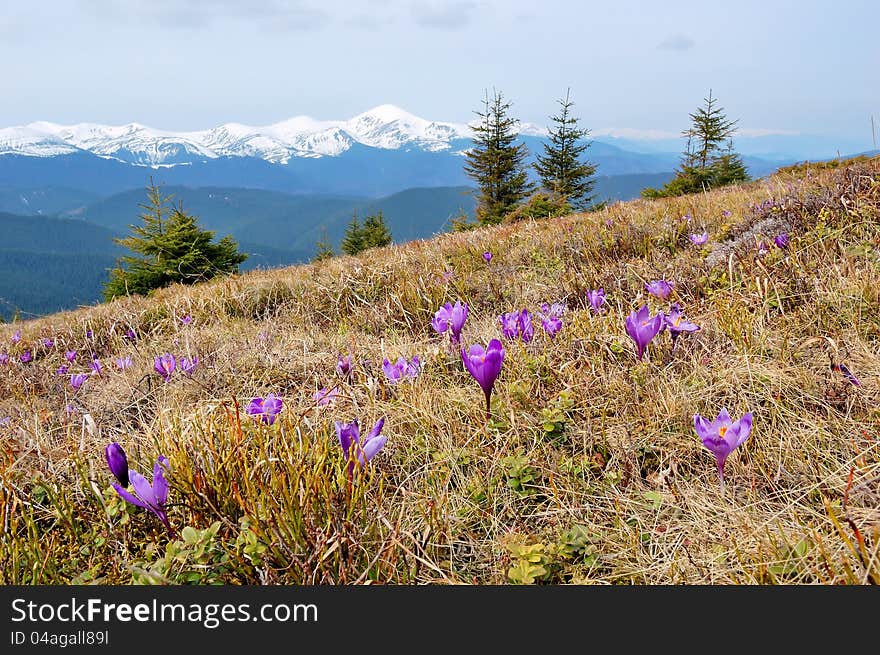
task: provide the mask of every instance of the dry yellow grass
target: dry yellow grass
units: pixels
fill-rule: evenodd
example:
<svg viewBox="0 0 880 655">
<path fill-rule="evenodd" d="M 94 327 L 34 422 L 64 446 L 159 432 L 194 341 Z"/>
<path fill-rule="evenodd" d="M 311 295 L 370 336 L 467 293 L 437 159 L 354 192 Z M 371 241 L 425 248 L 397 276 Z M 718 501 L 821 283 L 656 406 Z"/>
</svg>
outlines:
<svg viewBox="0 0 880 655">
<path fill-rule="evenodd" d="M 744 186 L 676 199 L 619 203 L 594 213 L 447 235 L 311 265 L 253 273 L 47 317 L 0 328 L 0 345 L 21 328 L 22 342 L 7 349 L 13 361 L 0 368 L 0 417 L 11 416 L 2 438 L 0 583 L 72 582 L 389 583 L 880 583 L 880 348 L 880 163 L 876 159 L 833 170 L 800 169 Z M 441 303 L 468 302 L 465 345 L 500 337 L 498 314 L 547 302 L 567 303 L 563 329 L 553 341 L 537 326 L 534 343 L 509 343 L 493 401 L 493 420 L 484 425 L 481 392 L 444 336 L 433 333 L 430 320 Z M 116 499 L 102 449 L 111 439 L 123 444 L 135 469 L 148 472 L 159 453 L 171 458 L 171 520 L 181 537 L 166 536 L 156 518 Z M 644 282 L 659 278 L 675 280 L 674 299 L 703 330 L 682 337 L 673 352 L 664 332 L 638 363 L 623 319 L 646 301 L 655 312 L 669 306 L 645 295 Z M 723 406 L 735 417 L 754 411 L 753 435 L 727 462 L 727 491 L 719 491 L 713 458 L 693 432 L 693 414 L 714 417 Z M 332 421 L 358 419 L 366 430 L 383 415 L 388 443 L 364 476 L 348 481 Z M 105 368 L 76 394 L 56 372 L 66 348 L 99 355 Z M 166 385 L 152 370 L 153 358 L 165 352 L 201 358 L 193 378 L 177 374 Z M 283 397 L 285 408 L 274 426 L 259 425 L 243 412 L 250 398 L 272 392 Z M 382 373 L 381 360 L 418 355 L 426 365 L 417 380 L 390 386 Z M 21 365 L 16 355 L 46 335 L 56 339 L 55 349 L 36 348 L 36 361 Z M 608 294 L 608 311 L 591 313 L 584 291 L 600 287 Z M 334 369 L 339 354 L 353 354 L 357 363 L 351 380 L 338 379 Z M 340 396 L 328 407 L 314 407 L 313 392 L 339 384 Z M 858 388 L 830 368 L 831 361 L 847 365 L 863 382 Z M 686 235 L 707 230 L 708 246 L 693 247 Z M 116 372 L 112 359 L 131 354 L 134 367 Z M 787 250 L 771 246 L 781 230 L 792 235 Z M 771 243 L 770 253 L 758 256 L 755 245 L 761 239 Z"/>
</svg>

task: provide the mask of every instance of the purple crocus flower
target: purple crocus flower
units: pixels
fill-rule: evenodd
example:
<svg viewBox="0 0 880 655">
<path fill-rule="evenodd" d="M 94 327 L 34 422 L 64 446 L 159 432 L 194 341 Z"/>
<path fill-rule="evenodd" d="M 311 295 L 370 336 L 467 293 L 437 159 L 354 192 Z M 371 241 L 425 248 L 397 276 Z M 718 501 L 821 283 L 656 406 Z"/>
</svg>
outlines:
<svg viewBox="0 0 880 655">
<path fill-rule="evenodd" d="M 338 395 L 339 391 L 337 387 L 332 388 L 324 387 L 314 393 L 312 397 L 318 406 L 325 406 L 333 402 Z"/>
<path fill-rule="evenodd" d="M 409 363 L 404 357 L 399 357 L 397 361 L 392 364 L 387 358 L 383 360 L 383 370 L 389 381 L 395 384 L 402 379 L 407 378 L 413 379 L 420 373 L 421 367 L 421 363 L 418 356 L 414 356 Z"/>
<path fill-rule="evenodd" d="M 277 416 L 280 412 L 282 408 L 282 399 L 269 393 L 265 398 L 259 397 L 253 398 L 246 411 L 251 416 L 259 416 L 262 422 L 271 425 L 275 422 Z"/>
<path fill-rule="evenodd" d="M 9 425 L 11 422 L 11 418 L 10 416 L 6 416 L 4 417 L 0 417 L 0 427 L 4 427 Z"/>
<path fill-rule="evenodd" d="M 348 474 L 351 478 L 356 464 L 361 469 L 383 448 L 388 438 L 380 434 L 384 424 L 384 418 L 380 418 L 365 438 L 361 439 L 359 427 L 357 419 L 350 423 L 335 422 L 335 427 L 339 441 L 348 464 Z"/>
<path fill-rule="evenodd" d="M 443 305 L 435 314 L 432 320 L 432 326 L 439 334 L 449 330 L 450 342 L 454 344 L 460 343 L 460 335 L 468 314 L 468 304 L 457 301 L 454 306 L 448 302 Z"/>
<path fill-rule="evenodd" d="M 148 510 L 157 516 L 168 531 L 173 533 L 167 517 L 167 509 L 166 505 L 169 487 L 164 474 L 170 467 L 168 459 L 164 456 L 159 456 L 154 467 L 152 485 L 148 482 L 144 476 L 132 469 L 128 470 L 129 481 L 135 493 L 128 492 L 120 483 L 114 482 L 113 486 L 119 496 L 124 500 L 134 505 Z"/>
<path fill-rule="evenodd" d="M 697 246 L 701 246 L 707 243 L 709 236 L 707 232 L 704 232 L 700 234 L 693 234 L 689 235 L 689 239 L 692 244 Z"/>
<path fill-rule="evenodd" d="M 831 363 L 831 370 L 833 371 L 840 372 L 849 382 L 855 386 L 861 386 L 861 382 L 848 368 L 845 364 Z"/>
<path fill-rule="evenodd" d="M 527 309 L 522 309 L 517 320 L 519 335 L 523 343 L 527 343 L 531 342 L 534 336 L 534 329 L 532 323 L 531 317 Z"/>
<path fill-rule="evenodd" d="M 176 368 L 177 364 L 176 359 L 171 353 L 165 353 L 164 354 L 154 359 L 154 368 L 163 378 L 167 382 Z"/>
<path fill-rule="evenodd" d="M 66 365 L 62 365 L 57 369 L 56 374 L 60 376 L 60 375 L 64 375 L 68 374 L 69 370 L 69 366 L 65 364 Z"/>
<path fill-rule="evenodd" d="M 79 390 L 87 379 L 88 375 L 83 373 L 79 373 L 71 375 L 70 384 L 74 390 Z"/>
<path fill-rule="evenodd" d="M 541 317 L 542 326 L 550 338 L 554 339 L 556 334 L 562 329 L 562 322 L 560 318 L 556 316 L 550 315 Z"/>
<path fill-rule="evenodd" d="M 781 249 L 787 248 L 789 244 L 789 237 L 786 232 L 782 232 L 774 238 L 774 242 L 777 247 Z"/>
<path fill-rule="evenodd" d="M 191 377 L 199 363 L 199 358 L 196 356 L 191 359 L 185 358 L 181 358 L 179 361 L 179 367 L 182 372 Z"/>
<path fill-rule="evenodd" d="M 671 292 L 675 282 L 662 280 L 654 280 L 645 284 L 646 291 L 652 295 L 662 300 L 665 300 Z"/>
<path fill-rule="evenodd" d="M 606 295 L 603 288 L 598 288 L 600 289 L 587 291 L 587 297 L 593 311 L 597 313 L 601 311 L 602 307 L 606 301 Z"/>
<path fill-rule="evenodd" d="M 111 472 L 123 487 L 129 486 L 129 471 L 127 457 L 123 448 L 117 442 L 111 442 L 105 449 L 105 459 Z"/>
<path fill-rule="evenodd" d="M 664 327 L 669 330 L 673 344 L 673 349 L 680 333 L 685 332 L 692 332 L 699 331 L 701 327 L 682 318 L 682 313 L 679 303 L 674 303 L 670 309 L 670 313 L 663 315 Z"/>
<path fill-rule="evenodd" d="M 546 333 L 553 339 L 558 332 L 562 329 L 561 315 L 565 312 L 565 306 L 560 303 L 549 305 L 545 303 L 541 307 L 542 312 L 539 314 L 541 318 L 542 326 Z"/>
<path fill-rule="evenodd" d="M 517 336 L 519 328 L 518 326 L 519 314 L 518 312 L 503 313 L 499 318 L 501 325 L 502 335 L 507 339 L 515 339 Z"/>
<path fill-rule="evenodd" d="M 722 215 L 726 218 L 731 216 L 732 214 L 733 213 L 729 210 L 724 210 L 722 213 Z"/>
<path fill-rule="evenodd" d="M 480 344 L 473 344 L 468 351 L 462 349 L 461 354 L 466 368 L 482 388 L 486 399 L 486 421 L 490 419 L 490 406 L 491 394 L 496 380 L 502 368 L 505 352 L 500 340 L 492 339 L 485 350 Z"/>
<path fill-rule="evenodd" d="M 75 361 L 77 355 L 77 351 L 73 350 L 69 350 L 71 351 L 66 351 L 64 356 L 66 360 L 66 361 L 71 362 L 71 363 Z"/>
<path fill-rule="evenodd" d="M 337 374 L 343 377 L 348 377 L 351 373 L 353 362 L 353 355 L 349 354 L 346 358 L 339 354 L 336 369 Z"/>
<path fill-rule="evenodd" d="M 42 345 L 48 349 L 54 347 L 54 340 L 50 338 L 41 338 L 41 341 Z"/>
<path fill-rule="evenodd" d="M 133 329 L 130 328 L 125 332 L 124 337 L 127 339 L 132 341 L 136 340 L 137 336 Z"/>
<path fill-rule="evenodd" d="M 184 316 L 179 318 L 180 322 L 185 325 L 189 325 L 192 321 L 192 316 L 188 314 Z"/>
<path fill-rule="evenodd" d="M 95 357 L 90 363 L 89 365 L 91 369 L 93 374 L 99 375 L 103 372 L 103 367 L 99 359 Z"/>
<path fill-rule="evenodd" d="M 12 335 L 11 340 L 10 338 L 11 343 L 15 344 L 19 343 L 22 337 L 22 334 L 20 329 L 19 329 Z"/>
<path fill-rule="evenodd" d="M 487 251 L 483 253 L 483 258 L 486 262 L 487 264 L 490 263 L 493 257 L 492 253 L 489 251 Z"/>
<path fill-rule="evenodd" d="M 703 445 L 715 455 L 719 480 L 722 490 L 724 489 L 724 468 L 727 457 L 750 436 L 752 425 L 753 416 L 750 411 L 737 421 L 733 422 L 726 408 L 721 410 L 715 420 L 711 422 L 697 414 L 694 415 L 694 429 L 702 441 Z"/>
<path fill-rule="evenodd" d="M 8 363 L 9 358 L 8 354 L 4 352 L 0 352 L 0 365 L 4 365 Z"/>
<path fill-rule="evenodd" d="M 26 363 L 31 362 L 33 358 L 32 354 L 30 350 L 25 350 L 20 356 L 19 358 L 22 363 Z"/>
<path fill-rule="evenodd" d="M 627 333 L 632 339 L 636 345 L 638 359 L 642 360 L 645 351 L 647 346 L 660 331 L 663 326 L 663 314 L 659 313 L 652 317 L 648 309 L 647 305 L 643 305 L 640 309 L 630 314 L 625 321 L 625 328 Z"/>
<path fill-rule="evenodd" d="M 114 361 L 118 369 L 125 370 L 133 365 L 132 358 L 129 354 L 128 356 L 116 358 Z"/>
</svg>

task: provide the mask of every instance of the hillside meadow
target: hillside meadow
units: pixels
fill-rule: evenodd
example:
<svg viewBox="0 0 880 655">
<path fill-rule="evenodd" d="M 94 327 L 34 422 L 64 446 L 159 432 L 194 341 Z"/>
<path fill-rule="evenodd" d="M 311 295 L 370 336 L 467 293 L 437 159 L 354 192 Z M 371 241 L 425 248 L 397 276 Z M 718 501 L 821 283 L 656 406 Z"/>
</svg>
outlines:
<svg viewBox="0 0 880 655">
<path fill-rule="evenodd" d="M 880 575 L 880 159 L 831 166 L 800 166 L 743 186 L 666 200 L 618 203 L 596 212 L 456 233 L 304 266 L 254 272 L 0 327 L 0 457 L 0 584 L 362 584 L 878 584 Z M 483 392 L 463 364 L 460 348 L 431 326 L 438 308 L 459 301 L 469 305 L 460 347 L 502 340 L 505 352 L 487 420 Z M 105 446 L 118 441 L 131 467 L 151 480 L 158 457 L 167 457 L 167 530 L 155 514 L 120 499 L 105 458 Z M 752 413 L 751 434 L 728 458 L 722 490 L 713 456 L 694 431 L 694 414 L 713 420 L 724 408 L 735 419 Z M 675 304 L 701 329 L 672 338 L 669 329 L 655 335 L 641 361 L 624 326 L 628 315 L 646 305 L 653 316 Z M 344 457 L 334 422 L 358 421 L 363 435 L 384 417 L 385 446 L 362 466 Z M 499 315 L 526 309 L 533 314 L 534 339 L 503 338 Z M 248 412 L 254 401 L 271 395 L 283 401 L 272 423 Z M 411 377 L 389 380 L 382 361 L 416 357 Z M 556 304 L 562 328 L 551 337 L 538 317 L 542 304 Z M 655 279 L 673 283 L 669 297 L 660 300 L 645 289 Z M 165 376 L 155 366 L 164 353 L 174 354 L 178 367 Z M 602 288 L 607 301 L 594 310 L 586 292 Z M 339 356 L 353 356 L 349 374 L 337 372 Z M 690 237 L 706 232 L 707 243 L 697 246 Z"/>
</svg>

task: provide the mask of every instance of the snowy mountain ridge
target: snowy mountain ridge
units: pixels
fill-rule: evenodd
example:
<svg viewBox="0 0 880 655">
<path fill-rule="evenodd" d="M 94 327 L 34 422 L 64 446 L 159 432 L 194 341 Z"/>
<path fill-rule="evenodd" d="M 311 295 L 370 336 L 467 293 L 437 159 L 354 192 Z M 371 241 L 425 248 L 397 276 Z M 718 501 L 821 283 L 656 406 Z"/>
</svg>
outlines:
<svg viewBox="0 0 880 655">
<path fill-rule="evenodd" d="M 431 152 L 449 150 L 453 140 L 470 138 L 471 130 L 467 125 L 422 119 L 392 105 L 381 105 L 347 120 L 319 120 L 306 116 L 298 116 L 267 126 L 250 126 L 238 123 L 228 123 L 203 131 L 177 132 L 157 129 L 136 123 L 114 126 L 85 123 L 66 125 L 40 121 L 23 126 L 0 129 L 0 154 L 14 154 L 36 157 L 49 157 L 87 151 L 102 157 L 146 166 L 173 165 L 226 157 L 255 157 L 273 163 L 286 164 L 292 157 L 311 157 L 338 156 L 356 144 L 383 149 L 416 148 Z M 535 128 L 524 125 L 523 133 L 530 132 Z"/>
</svg>

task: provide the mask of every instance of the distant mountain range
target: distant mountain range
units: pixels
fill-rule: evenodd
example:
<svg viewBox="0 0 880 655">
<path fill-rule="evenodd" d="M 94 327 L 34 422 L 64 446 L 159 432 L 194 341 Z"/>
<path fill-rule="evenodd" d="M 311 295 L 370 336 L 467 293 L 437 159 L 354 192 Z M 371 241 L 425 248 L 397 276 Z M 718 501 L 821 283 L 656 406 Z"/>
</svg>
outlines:
<svg viewBox="0 0 880 655">
<path fill-rule="evenodd" d="M 468 125 L 422 119 L 392 105 L 383 105 L 347 120 L 324 121 L 302 116 L 259 128 L 232 122 L 202 131 L 178 132 L 159 130 L 133 123 L 119 127 L 86 123 L 66 126 L 43 121 L 24 126 L 0 129 L 0 188 L 17 190 L 51 186 L 65 187 L 103 196 L 146 185 L 150 177 L 162 185 L 245 187 L 292 193 L 347 194 L 380 197 L 414 187 L 470 185 L 463 171 L 463 155 L 473 145 Z M 670 173 L 678 166 L 681 144 L 667 144 L 667 151 L 655 149 L 651 143 L 607 137 L 593 140 L 587 154 L 602 177 Z M 519 139 L 526 144 L 532 157 L 542 152 L 547 129 L 520 123 Z M 762 176 L 795 159 L 781 155 L 773 158 L 745 157 L 752 176 Z"/>
<path fill-rule="evenodd" d="M 200 131 L 172 132 L 139 125 L 109 126 L 94 124 L 61 125 L 44 121 L 0 130 L 0 213 L 0 273 L 0 316 L 9 316 L 14 309 L 39 314 L 98 300 L 107 270 L 121 253 L 113 238 L 125 235 L 138 219 L 146 185 L 154 182 L 219 235 L 232 234 L 250 257 L 244 268 L 277 266 L 306 261 L 314 254 L 316 241 L 324 237 L 337 246 L 351 217 L 382 211 L 397 242 L 428 237 L 447 228 L 454 216 L 473 213 L 475 202 L 463 168 L 465 152 L 472 146 L 470 127 L 463 124 L 422 119 L 392 105 L 382 105 L 348 120 L 329 121 L 300 116 L 261 128 L 231 123 Z M 585 156 L 598 167 L 596 191 L 600 200 L 624 200 L 636 197 L 645 186 L 661 187 L 678 167 L 682 145 L 673 139 L 640 140 L 629 134 L 608 134 L 592 140 Z M 792 135 L 755 135 L 736 140 L 753 177 L 760 177 L 801 158 Z M 518 139 L 529 148 L 529 164 L 543 149 L 547 129 L 520 122 Z M 828 150 L 835 144 L 814 142 L 805 147 Z M 60 241 L 46 240 L 49 235 L 64 235 Z"/>
</svg>

